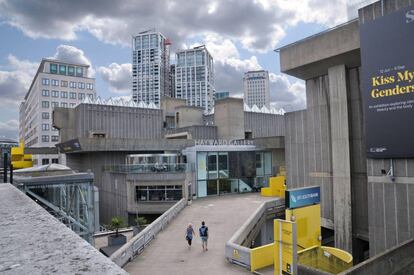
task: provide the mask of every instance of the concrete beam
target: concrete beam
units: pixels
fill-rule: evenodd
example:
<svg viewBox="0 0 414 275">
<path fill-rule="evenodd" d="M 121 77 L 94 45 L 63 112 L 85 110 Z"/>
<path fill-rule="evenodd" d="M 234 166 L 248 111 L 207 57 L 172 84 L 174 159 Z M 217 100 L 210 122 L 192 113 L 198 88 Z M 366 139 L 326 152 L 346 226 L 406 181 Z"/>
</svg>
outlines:
<svg viewBox="0 0 414 275">
<path fill-rule="evenodd" d="M 330 122 L 332 146 L 333 191 L 334 213 L 335 246 L 352 253 L 352 230 L 351 185 L 350 151 L 349 132 L 348 109 L 346 73 L 345 65 L 339 65 L 328 69 L 329 85 L 329 90 L 330 112 L 331 118 Z"/>
<path fill-rule="evenodd" d="M 328 73 L 328 68 L 340 64 L 344 64 L 350 67 L 360 66 L 360 61 L 359 50 L 360 46 L 359 29 L 358 21 L 356 20 L 344 24 L 302 40 L 286 46 L 280 49 L 280 61 L 281 71 L 290 75 L 303 79 L 308 79 Z"/>
</svg>

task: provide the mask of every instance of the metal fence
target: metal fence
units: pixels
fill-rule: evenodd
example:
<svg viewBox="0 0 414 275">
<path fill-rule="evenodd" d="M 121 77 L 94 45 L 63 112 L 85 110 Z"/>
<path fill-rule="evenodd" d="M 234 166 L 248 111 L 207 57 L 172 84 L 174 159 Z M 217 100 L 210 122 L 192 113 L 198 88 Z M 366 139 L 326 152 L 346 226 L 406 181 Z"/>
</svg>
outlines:
<svg viewBox="0 0 414 275">
<path fill-rule="evenodd" d="M 175 204 L 168 210 L 149 225 L 145 229 L 135 236 L 132 239 L 113 254 L 109 258 L 119 266 L 122 267 L 127 263 L 137 256 L 144 250 L 160 231 L 164 229 L 181 211 L 185 207 L 187 203 L 186 199 L 184 198 Z"/>
</svg>

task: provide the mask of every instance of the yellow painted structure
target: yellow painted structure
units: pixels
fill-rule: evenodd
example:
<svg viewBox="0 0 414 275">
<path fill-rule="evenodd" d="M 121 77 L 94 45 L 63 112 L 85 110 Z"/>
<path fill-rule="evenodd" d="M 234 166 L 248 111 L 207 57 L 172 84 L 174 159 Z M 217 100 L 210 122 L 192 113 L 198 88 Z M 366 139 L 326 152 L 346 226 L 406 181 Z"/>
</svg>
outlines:
<svg viewBox="0 0 414 275">
<path fill-rule="evenodd" d="M 13 165 L 13 169 L 17 169 L 28 168 L 33 166 L 32 155 L 30 154 L 24 154 L 24 143 L 22 140 L 19 147 L 12 147 L 11 150 L 11 164 Z"/>
<path fill-rule="evenodd" d="M 285 196 L 286 185 L 285 184 L 285 176 L 278 176 L 274 177 L 270 177 L 269 180 L 269 187 L 267 187 L 261 188 L 261 195 L 267 197 L 279 197 L 284 198 Z"/>
<path fill-rule="evenodd" d="M 322 249 L 335 256 L 340 259 L 346 263 L 350 264 L 353 260 L 353 256 L 349 253 L 346 251 L 333 247 L 321 246 Z"/>
<path fill-rule="evenodd" d="M 291 221 L 276 219 L 274 222 L 274 274 L 292 274 L 296 275 L 295 270 L 294 270 L 297 263 L 297 256 L 296 231 L 296 223 Z"/>
<path fill-rule="evenodd" d="M 252 249 L 251 250 L 250 258 L 251 268 L 251 272 L 253 272 L 259 269 L 269 266 L 273 265 L 274 261 L 274 243 L 269 244 Z"/>
<path fill-rule="evenodd" d="M 286 220 L 296 222 L 297 226 L 297 244 L 299 250 L 307 248 L 314 246 L 320 246 L 321 244 L 320 238 L 321 238 L 320 210 L 320 204 L 316 204 L 308 206 L 294 209 L 286 209 L 285 212 Z"/>
</svg>

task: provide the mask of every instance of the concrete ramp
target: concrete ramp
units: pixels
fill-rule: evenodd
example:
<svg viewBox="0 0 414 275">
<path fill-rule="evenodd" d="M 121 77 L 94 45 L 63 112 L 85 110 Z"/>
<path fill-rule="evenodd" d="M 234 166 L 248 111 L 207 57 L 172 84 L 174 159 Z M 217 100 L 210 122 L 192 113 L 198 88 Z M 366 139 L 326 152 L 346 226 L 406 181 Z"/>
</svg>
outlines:
<svg viewBox="0 0 414 275">
<path fill-rule="evenodd" d="M 225 260 L 225 244 L 231 237 L 257 209 L 264 202 L 275 198 L 270 198 L 262 197 L 258 194 L 250 194 L 231 195 L 208 198 L 204 198 L 193 201 L 192 205 L 187 207 L 169 224 L 167 228 L 160 232 L 145 250 L 136 258 L 125 266 L 124 269 L 131 274 L 149 274 L 153 275 L 176 274 L 204 274 L 252 274 L 244 268 L 233 265 Z M 201 241 L 198 235 L 198 229 L 204 219 L 209 229 L 209 235 L 208 252 L 203 252 L 201 246 Z M 193 240 L 193 246 L 189 250 L 185 237 L 185 233 L 188 222 L 194 225 L 197 236 Z"/>
</svg>

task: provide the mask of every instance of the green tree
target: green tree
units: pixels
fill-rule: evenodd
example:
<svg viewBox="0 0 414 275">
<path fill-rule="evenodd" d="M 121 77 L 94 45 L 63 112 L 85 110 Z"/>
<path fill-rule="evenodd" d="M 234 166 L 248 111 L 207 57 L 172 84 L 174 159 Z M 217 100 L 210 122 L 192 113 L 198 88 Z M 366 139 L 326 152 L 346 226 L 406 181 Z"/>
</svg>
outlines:
<svg viewBox="0 0 414 275">
<path fill-rule="evenodd" d="M 139 226 L 146 225 L 147 223 L 147 219 L 144 217 L 137 217 L 135 220 L 135 221 L 138 227 Z"/>
<path fill-rule="evenodd" d="M 111 219 L 111 225 L 110 223 L 109 227 L 111 230 L 115 230 L 116 231 L 116 235 L 117 237 L 119 233 L 118 232 L 121 227 L 123 227 L 124 223 L 122 217 L 116 216 Z"/>
</svg>

